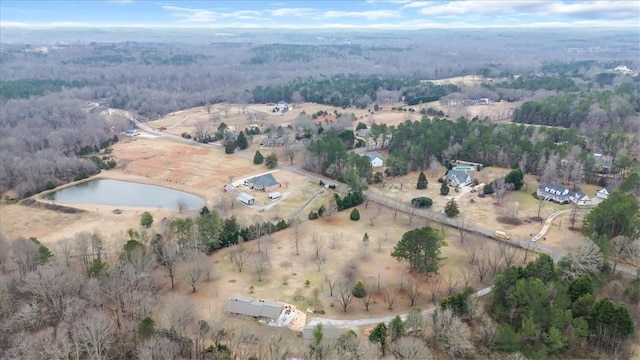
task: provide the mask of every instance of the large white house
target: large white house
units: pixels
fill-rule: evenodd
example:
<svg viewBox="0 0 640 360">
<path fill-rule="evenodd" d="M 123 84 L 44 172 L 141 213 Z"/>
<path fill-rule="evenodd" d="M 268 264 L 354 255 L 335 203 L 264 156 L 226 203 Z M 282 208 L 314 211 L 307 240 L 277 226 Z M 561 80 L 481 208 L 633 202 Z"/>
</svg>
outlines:
<svg viewBox="0 0 640 360">
<path fill-rule="evenodd" d="M 567 204 L 572 202 L 578 205 L 591 205 L 591 200 L 588 195 L 581 191 L 580 190 L 574 191 L 567 188 L 562 185 L 550 183 L 548 184 L 543 184 L 538 186 L 536 193 L 537 197 L 542 200 L 555 202 L 561 204 Z"/>
</svg>

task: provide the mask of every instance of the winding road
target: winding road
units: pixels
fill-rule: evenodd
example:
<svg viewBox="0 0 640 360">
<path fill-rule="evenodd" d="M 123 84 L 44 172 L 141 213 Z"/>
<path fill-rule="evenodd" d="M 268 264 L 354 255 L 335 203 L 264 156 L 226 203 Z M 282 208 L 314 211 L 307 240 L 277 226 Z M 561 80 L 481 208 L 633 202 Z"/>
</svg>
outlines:
<svg viewBox="0 0 640 360">
<path fill-rule="evenodd" d="M 504 241 L 494 237 L 495 232 L 475 225 L 467 224 L 457 220 L 447 217 L 443 214 L 415 208 L 387 197 L 376 194 L 370 191 L 365 191 L 365 197 L 367 201 L 371 201 L 403 213 L 424 218 L 431 221 L 444 224 L 457 229 L 465 228 L 469 232 L 497 241 Z M 551 256 L 556 263 L 563 257 L 570 253 L 566 250 L 550 248 L 541 244 L 537 241 L 545 236 L 554 219 L 564 214 L 570 213 L 571 209 L 554 212 L 546 219 L 540 232 L 530 239 L 521 239 L 512 237 L 507 243 L 512 246 L 528 249 Z M 336 319 L 317 317 L 311 319 L 307 326 L 314 326 L 318 324 L 348 328 L 371 325 L 383 322 L 388 324 L 395 316 L 400 315 L 401 319 L 406 319 L 407 314 L 395 314 L 386 317 L 351 319 Z M 214 148 L 221 148 L 217 145 L 200 143 L 174 135 L 155 130 L 140 121 L 128 111 L 117 109 L 110 109 L 112 113 L 126 118 L 142 131 L 159 137 L 163 137 L 195 146 Z M 321 180 L 327 183 L 334 183 L 342 190 L 347 190 L 346 185 L 320 175 L 303 170 L 299 165 L 279 165 L 280 168 L 308 177 L 317 181 Z M 623 267 L 618 267 L 618 271 L 632 276 L 637 273 L 634 269 Z M 492 287 L 487 287 L 476 292 L 475 296 L 480 297 L 489 294 Z M 423 316 L 429 316 L 434 312 L 435 306 L 422 311 Z M 298 213 L 314 198 L 321 194 L 320 190 L 315 192 L 312 199 L 300 209 Z M 246 157 L 254 157 L 250 153 L 242 151 L 238 155 Z M 460 198 L 464 193 L 455 196 Z"/>
</svg>

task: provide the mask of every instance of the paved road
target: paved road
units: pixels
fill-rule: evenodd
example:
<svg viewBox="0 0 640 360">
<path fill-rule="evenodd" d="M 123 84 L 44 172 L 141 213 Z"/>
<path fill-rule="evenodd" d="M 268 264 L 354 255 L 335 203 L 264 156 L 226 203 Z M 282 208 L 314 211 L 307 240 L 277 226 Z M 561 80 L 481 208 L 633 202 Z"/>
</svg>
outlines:
<svg viewBox="0 0 640 360">
<path fill-rule="evenodd" d="M 404 314 L 397 314 L 384 317 L 353 319 L 335 319 L 315 317 L 311 319 L 307 325 L 310 326 L 314 326 L 318 324 L 327 325 L 335 327 L 342 327 L 347 328 L 374 325 L 380 323 L 389 323 L 394 318 L 399 315 L 402 320 L 406 320 L 407 314 L 403 313 Z M 491 292 L 491 287 L 488 287 L 476 292 L 475 296 L 480 297 L 486 295 Z M 435 306 L 424 310 L 422 312 L 423 317 L 427 317 L 432 315 L 436 308 Z"/>
<path fill-rule="evenodd" d="M 569 209 L 568 210 L 564 210 L 553 212 L 555 213 L 550 214 L 545 221 L 543 226 L 539 233 L 537 234 L 533 237 L 531 239 L 532 242 L 536 242 L 545 236 L 552 223 L 555 218 L 561 215 L 569 213 L 573 210 Z"/>
</svg>

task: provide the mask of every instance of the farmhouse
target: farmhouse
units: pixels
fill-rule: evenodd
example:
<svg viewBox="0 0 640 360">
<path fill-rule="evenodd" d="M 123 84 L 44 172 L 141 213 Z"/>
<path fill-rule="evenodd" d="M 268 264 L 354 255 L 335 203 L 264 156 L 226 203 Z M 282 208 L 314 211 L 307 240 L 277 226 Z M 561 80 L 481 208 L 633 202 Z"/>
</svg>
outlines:
<svg viewBox="0 0 640 360">
<path fill-rule="evenodd" d="M 371 162 L 371 166 L 374 168 L 383 166 L 383 158 L 381 154 L 376 152 L 368 152 L 363 154 L 363 156 L 368 156 Z"/>
<path fill-rule="evenodd" d="M 549 183 L 547 184 L 539 185 L 535 194 L 542 200 L 555 202 L 561 204 L 566 204 L 570 202 L 574 202 L 578 205 L 587 205 L 591 204 L 591 199 L 580 190 L 574 191 L 568 189 L 562 185 Z"/>
<path fill-rule="evenodd" d="M 282 312 L 283 308 L 283 304 L 273 301 L 256 300 L 248 297 L 230 297 L 225 306 L 225 312 L 232 314 L 250 316 L 259 319 L 273 321 L 277 320 Z"/>
<path fill-rule="evenodd" d="M 255 190 L 262 191 L 271 191 L 277 188 L 281 187 L 281 184 L 275 179 L 271 173 L 260 175 L 252 178 L 245 181 L 246 186 Z"/>
<path fill-rule="evenodd" d="M 603 188 L 598 191 L 597 192 L 596 196 L 599 198 L 603 199 L 607 199 L 610 194 L 611 196 L 612 190 L 613 192 L 612 188 L 608 187 L 604 187 L 606 188 Z"/>
<path fill-rule="evenodd" d="M 469 185 L 473 183 L 473 179 L 471 175 L 470 175 L 465 172 L 457 170 L 449 170 L 446 175 L 446 178 L 450 186 L 461 187 Z"/>
<path fill-rule="evenodd" d="M 238 201 L 246 205 L 253 205 L 255 202 L 255 198 L 245 193 L 240 193 L 237 198 Z"/>
</svg>

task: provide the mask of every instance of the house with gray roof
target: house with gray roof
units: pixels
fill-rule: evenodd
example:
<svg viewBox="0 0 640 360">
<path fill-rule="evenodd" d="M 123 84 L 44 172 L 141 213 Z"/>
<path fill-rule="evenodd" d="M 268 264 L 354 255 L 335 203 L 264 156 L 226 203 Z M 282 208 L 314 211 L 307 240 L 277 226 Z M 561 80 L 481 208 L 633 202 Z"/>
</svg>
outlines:
<svg viewBox="0 0 640 360">
<path fill-rule="evenodd" d="M 585 193 L 580 190 L 571 190 L 560 184 L 550 183 L 539 185 L 536 192 L 537 197 L 542 200 L 555 202 L 561 204 L 567 204 L 572 201 L 578 205 L 587 205 L 591 204 L 591 199 Z"/>
<path fill-rule="evenodd" d="M 614 190 L 610 187 L 606 187 L 599 190 L 598 191 L 596 195 L 599 198 L 603 199 L 607 199 L 609 195 L 611 195 L 613 191 Z"/>
<path fill-rule="evenodd" d="M 262 319 L 272 321 L 276 321 L 282 312 L 284 306 L 280 303 L 275 301 L 258 300 L 248 297 L 237 296 L 229 298 L 224 308 L 226 313 L 248 316 L 258 319 Z"/>
<path fill-rule="evenodd" d="M 245 186 L 246 186 L 255 190 L 262 191 L 271 191 L 277 188 L 281 188 L 281 184 L 277 181 L 271 173 L 267 173 L 249 179 L 245 181 Z"/>
<path fill-rule="evenodd" d="M 473 183 L 473 177 L 467 173 L 463 171 L 457 170 L 451 170 L 447 171 L 446 178 L 447 181 L 450 186 L 461 187 L 469 185 Z"/>
</svg>

